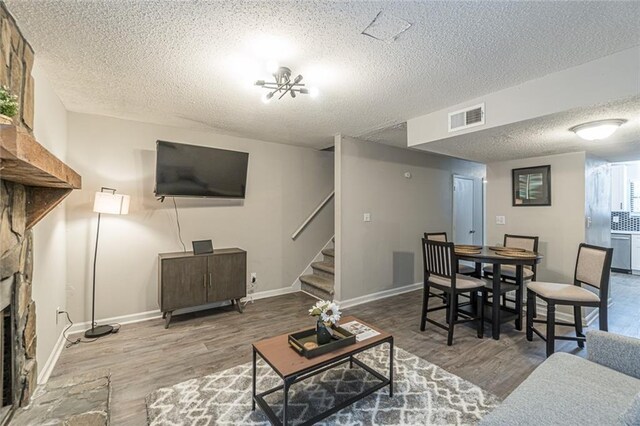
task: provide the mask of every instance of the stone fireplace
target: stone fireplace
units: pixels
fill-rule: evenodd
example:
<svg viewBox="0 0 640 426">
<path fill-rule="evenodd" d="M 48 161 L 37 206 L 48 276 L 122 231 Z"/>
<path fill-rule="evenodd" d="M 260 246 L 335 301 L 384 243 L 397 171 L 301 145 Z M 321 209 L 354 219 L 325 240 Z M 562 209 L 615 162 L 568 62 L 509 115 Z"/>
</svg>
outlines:
<svg viewBox="0 0 640 426">
<path fill-rule="evenodd" d="M 35 356 L 36 341 L 35 324 L 35 303 L 31 297 L 32 253 L 32 241 L 31 230 L 26 230 L 26 191 L 24 185 L 2 180 L 0 188 L 0 207 L 2 218 L 0 226 L 0 245 L 2 253 L 0 260 L 0 306 L 2 314 L 2 401 L 3 407 L 22 406 L 27 404 L 36 385 L 37 371 Z"/>
<path fill-rule="evenodd" d="M 54 156 L 33 138 L 34 94 L 34 81 L 31 75 L 34 56 L 33 50 L 21 33 L 14 19 L 5 7 L 4 2 L 0 2 L 0 85 L 8 87 L 19 99 L 19 110 L 11 125 L 0 124 L 0 380 L 2 384 L 2 395 L 0 409 L 0 425 L 5 421 L 15 408 L 26 406 L 29 402 L 37 384 L 36 343 L 36 305 L 32 298 L 33 240 L 31 228 L 66 197 L 72 190 L 81 188 L 81 179 L 78 174 Z"/>
</svg>

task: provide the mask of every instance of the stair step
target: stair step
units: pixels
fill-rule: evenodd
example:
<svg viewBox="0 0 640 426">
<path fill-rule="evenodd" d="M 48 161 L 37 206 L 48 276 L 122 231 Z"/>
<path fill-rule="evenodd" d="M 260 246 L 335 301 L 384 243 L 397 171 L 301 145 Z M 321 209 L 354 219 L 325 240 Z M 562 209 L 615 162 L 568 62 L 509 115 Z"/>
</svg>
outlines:
<svg viewBox="0 0 640 426">
<path fill-rule="evenodd" d="M 307 285 L 321 291 L 326 293 L 332 297 L 334 293 L 334 283 L 332 280 L 313 274 L 308 275 L 304 275 L 300 277 L 300 280 L 303 285 Z"/>
<path fill-rule="evenodd" d="M 335 257 L 335 251 L 333 248 L 330 248 L 322 250 L 322 254 L 329 257 Z"/>
<path fill-rule="evenodd" d="M 318 275 L 322 277 L 327 278 L 330 280 L 333 280 L 335 268 L 332 262 L 321 261 L 323 262 L 313 262 L 311 265 L 314 275 Z"/>
</svg>

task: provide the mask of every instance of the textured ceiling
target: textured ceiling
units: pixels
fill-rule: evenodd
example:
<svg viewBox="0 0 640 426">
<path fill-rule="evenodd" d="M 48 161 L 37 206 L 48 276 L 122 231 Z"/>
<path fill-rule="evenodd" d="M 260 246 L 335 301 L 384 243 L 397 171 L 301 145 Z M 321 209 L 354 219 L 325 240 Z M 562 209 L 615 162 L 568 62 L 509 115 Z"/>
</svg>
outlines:
<svg viewBox="0 0 640 426">
<path fill-rule="evenodd" d="M 640 160 L 640 95 L 628 99 L 602 105 L 572 110 L 453 137 L 423 144 L 414 148 L 484 163 L 580 151 L 585 151 L 610 161 L 623 161 Z M 629 120 L 608 139 L 597 141 L 585 141 L 567 129 L 582 123 L 608 118 L 620 118 Z"/>
<path fill-rule="evenodd" d="M 32 1 L 8 0 L 7 3 L 66 107 L 71 110 L 176 125 L 214 128 L 218 131 L 271 141 L 322 147 L 330 145 L 336 132 L 359 137 L 429 112 L 626 49 L 639 43 L 640 2 L 395 2 L 271 1 Z M 250 86 L 253 80 L 269 76 L 257 70 L 269 59 L 274 59 L 305 76 L 305 82 L 317 86 L 322 93 L 316 100 L 305 96 L 264 104 L 260 101 L 261 89 Z M 402 29 L 402 19 L 412 25 L 393 40 L 381 41 L 361 33 L 382 10 L 392 29 Z M 385 37 L 394 32 L 383 28 Z"/>
</svg>

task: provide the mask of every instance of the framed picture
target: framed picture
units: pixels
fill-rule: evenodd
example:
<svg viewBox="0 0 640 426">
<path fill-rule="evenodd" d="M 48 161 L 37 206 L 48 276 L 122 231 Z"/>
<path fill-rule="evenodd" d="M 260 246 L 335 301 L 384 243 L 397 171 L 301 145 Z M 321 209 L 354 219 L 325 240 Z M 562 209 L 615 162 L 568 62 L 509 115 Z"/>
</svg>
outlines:
<svg viewBox="0 0 640 426">
<path fill-rule="evenodd" d="M 512 206 L 551 206 L 551 180 L 550 165 L 539 166 L 515 169 L 512 170 Z"/>
</svg>

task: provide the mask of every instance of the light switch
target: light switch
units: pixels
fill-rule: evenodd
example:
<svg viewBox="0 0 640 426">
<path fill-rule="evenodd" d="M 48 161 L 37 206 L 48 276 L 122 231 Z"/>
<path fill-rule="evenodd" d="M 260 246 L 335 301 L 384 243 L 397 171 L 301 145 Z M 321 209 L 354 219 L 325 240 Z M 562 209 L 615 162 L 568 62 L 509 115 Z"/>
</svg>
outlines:
<svg viewBox="0 0 640 426">
<path fill-rule="evenodd" d="M 499 225 L 505 225 L 506 223 L 506 217 L 504 216 L 496 216 L 496 224 Z"/>
<path fill-rule="evenodd" d="M 363 221 L 366 222 L 370 222 L 371 220 L 371 214 L 369 213 L 364 213 L 363 217 Z"/>
</svg>

